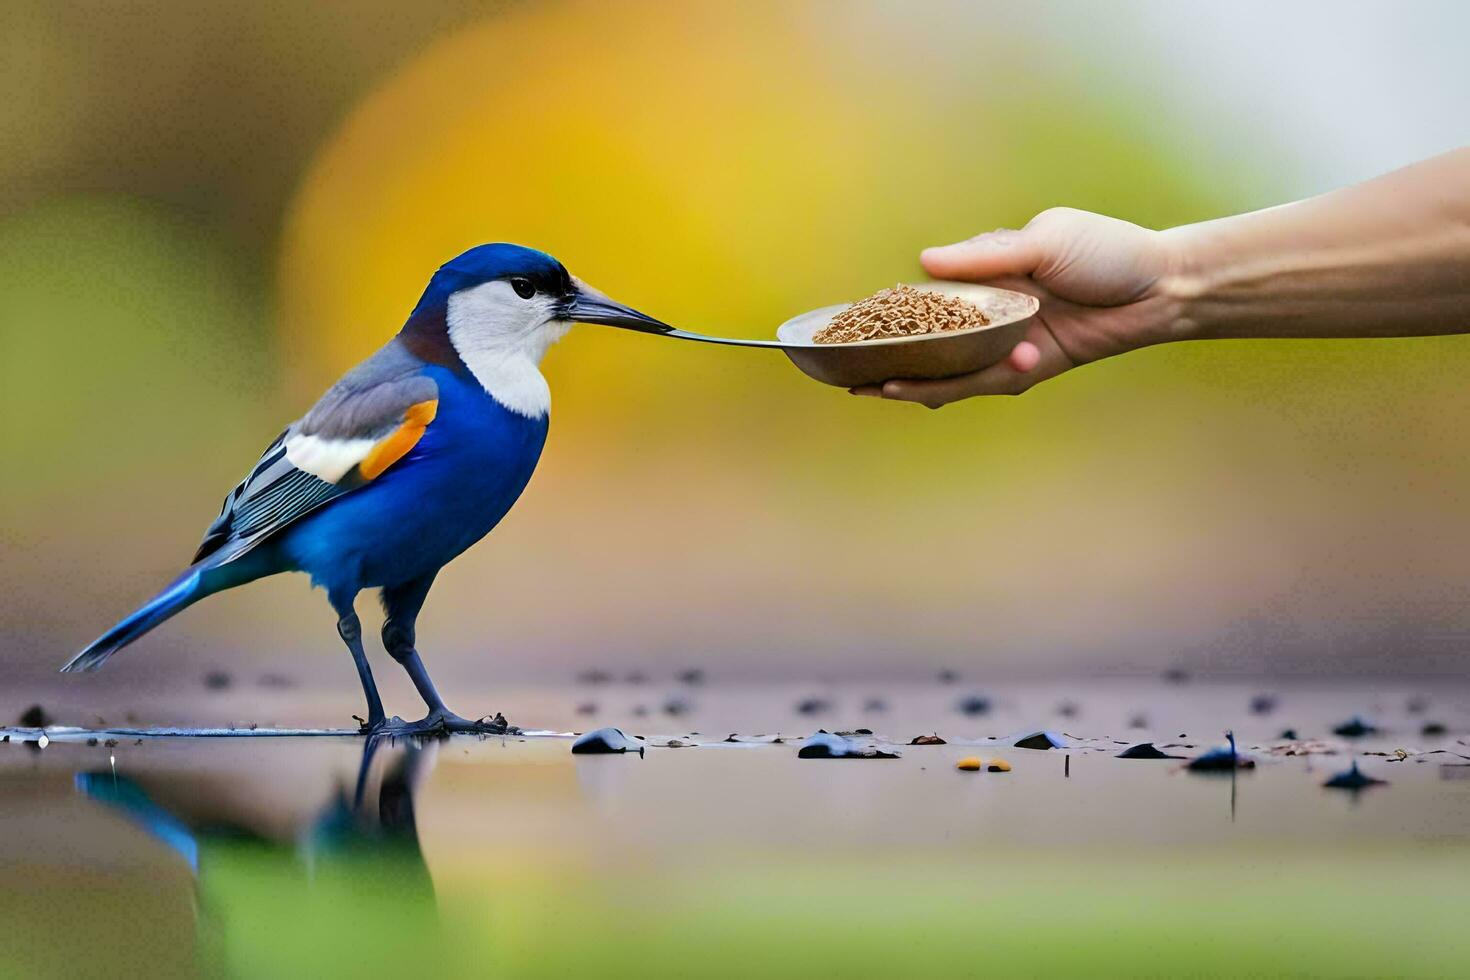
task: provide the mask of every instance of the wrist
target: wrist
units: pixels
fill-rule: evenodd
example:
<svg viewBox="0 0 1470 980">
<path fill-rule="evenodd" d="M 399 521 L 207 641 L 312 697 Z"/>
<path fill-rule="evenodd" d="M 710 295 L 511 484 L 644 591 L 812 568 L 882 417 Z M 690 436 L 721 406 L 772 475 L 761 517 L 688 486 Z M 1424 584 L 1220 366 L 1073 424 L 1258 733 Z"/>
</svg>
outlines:
<svg viewBox="0 0 1470 980">
<path fill-rule="evenodd" d="M 1160 310 L 1159 322 L 1156 327 L 1157 343 L 1197 339 L 1208 336 L 1210 328 L 1207 312 L 1218 263 L 1211 245 L 1207 223 L 1174 227 L 1158 233 L 1164 271 L 1156 286 Z"/>
</svg>

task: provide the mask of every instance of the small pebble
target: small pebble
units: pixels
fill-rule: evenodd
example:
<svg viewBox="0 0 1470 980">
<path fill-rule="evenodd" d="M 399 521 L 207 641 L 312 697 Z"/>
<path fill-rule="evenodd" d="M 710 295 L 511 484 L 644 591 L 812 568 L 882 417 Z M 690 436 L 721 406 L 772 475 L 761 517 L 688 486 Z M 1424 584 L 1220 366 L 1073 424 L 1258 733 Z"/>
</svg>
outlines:
<svg viewBox="0 0 1470 980">
<path fill-rule="evenodd" d="M 1333 776 L 1324 783 L 1324 787 L 1353 790 L 1359 790 L 1375 785 L 1384 785 L 1385 781 L 1366 775 L 1360 771 L 1356 760 L 1353 760 L 1349 769 Z"/>
<path fill-rule="evenodd" d="M 1037 731 L 1022 737 L 1013 743 L 1015 747 L 1038 750 L 1056 749 L 1065 747 L 1065 743 L 1061 736 L 1053 732 L 1047 731 Z"/>
<path fill-rule="evenodd" d="M 1378 733 L 1378 729 L 1375 725 L 1360 716 L 1355 716 L 1333 728 L 1333 734 L 1343 737 L 1354 738 Z"/>
<path fill-rule="evenodd" d="M 588 732 L 580 736 L 572 743 L 571 750 L 572 754 L 619 754 L 635 751 L 642 757 L 644 750 L 644 746 L 631 739 L 620 729 L 613 727 L 606 727 Z"/>
</svg>

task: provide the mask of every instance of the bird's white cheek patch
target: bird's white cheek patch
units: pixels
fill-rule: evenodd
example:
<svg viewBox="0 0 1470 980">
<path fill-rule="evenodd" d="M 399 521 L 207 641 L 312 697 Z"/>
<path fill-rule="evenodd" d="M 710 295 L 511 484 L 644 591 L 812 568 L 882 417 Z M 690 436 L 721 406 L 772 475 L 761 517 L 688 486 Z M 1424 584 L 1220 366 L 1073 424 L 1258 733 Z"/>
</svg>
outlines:
<svg viewBox="0 0 1470 980">
<path fill-rule="evenodd" d="M 286 457 L 293 466 L 330 483 L 337 483 L 355 466 L 364 460 L 378 442 L 374 439 L 328 439 L 310 435 L 296 434 L 288 437 L 285 443 Z"/>
</svg>

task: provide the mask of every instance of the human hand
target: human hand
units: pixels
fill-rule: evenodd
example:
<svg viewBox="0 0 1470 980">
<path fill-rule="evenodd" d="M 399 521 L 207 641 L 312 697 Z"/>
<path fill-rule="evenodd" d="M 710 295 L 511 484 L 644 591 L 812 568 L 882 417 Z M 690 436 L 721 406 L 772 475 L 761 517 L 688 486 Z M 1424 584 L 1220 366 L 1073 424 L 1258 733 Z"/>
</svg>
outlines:
<svg viewBox="0 0 1470 980">
<path fill-rule="evenodd" d="M 1167 339 L 1176 306 L 1162 288 L 1172 269 L 1165 235 L 1118 219 L 1067 208 L 1055 208 L 1037 215 L 1021 230 L 1000 229 L 953 245 L 926 249 L 920 258 L 926 271 L 936 278 L 984 283 L 1031 294 L 1041 302 L 1024 338 L 1004 361 L 974 373 L 942 380 L 899 380 L 851 389 L 854 394 L 917 402 L 933 408 L 970 396 L 1020 393 L 1075 366 Z"/>
</svg>

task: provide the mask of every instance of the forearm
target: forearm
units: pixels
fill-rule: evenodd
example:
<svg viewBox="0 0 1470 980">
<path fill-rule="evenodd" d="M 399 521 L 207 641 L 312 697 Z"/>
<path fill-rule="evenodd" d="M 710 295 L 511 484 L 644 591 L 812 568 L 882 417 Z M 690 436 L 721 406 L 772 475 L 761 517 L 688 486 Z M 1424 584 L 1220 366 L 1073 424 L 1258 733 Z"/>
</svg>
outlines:
<svg viewBox="0 0 1470 980">
<path fill-rule="evenodd" d="M 1467 147 L 1354 186 L 1289 205 L 1169 230 L 1160 235 L 1170 255 L 1171 272 L 1159 286 L 1170 312 L 1157 340 L 1257 337 L 1353 337 L 1422 335 L 1470 332 L 1470 151 Z"/>
</svg>

